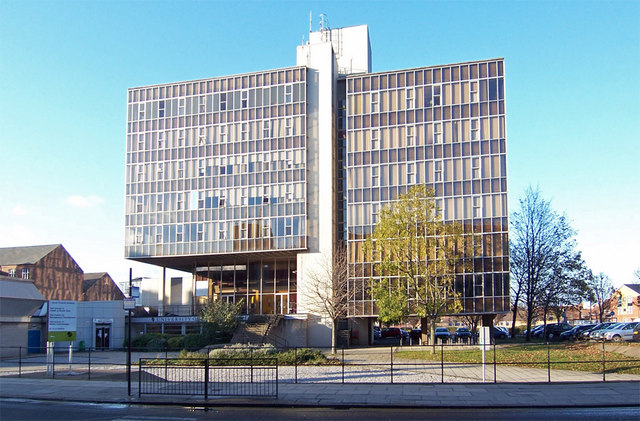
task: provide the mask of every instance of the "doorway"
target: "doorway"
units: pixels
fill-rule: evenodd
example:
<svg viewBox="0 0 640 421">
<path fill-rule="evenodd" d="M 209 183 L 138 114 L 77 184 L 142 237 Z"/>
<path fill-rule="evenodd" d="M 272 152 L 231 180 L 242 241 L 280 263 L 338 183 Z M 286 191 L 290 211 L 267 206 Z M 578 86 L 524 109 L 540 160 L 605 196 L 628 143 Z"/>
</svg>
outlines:
<svg viewBox="0 0 640 421">
<path fill-rule="evenodd" d="M 103 350 L 105 349 L 109 349 L 110 345 L 110 325 L 101 324 L 103 325 L 95 325 L 95 348 Z"/>
</svg>

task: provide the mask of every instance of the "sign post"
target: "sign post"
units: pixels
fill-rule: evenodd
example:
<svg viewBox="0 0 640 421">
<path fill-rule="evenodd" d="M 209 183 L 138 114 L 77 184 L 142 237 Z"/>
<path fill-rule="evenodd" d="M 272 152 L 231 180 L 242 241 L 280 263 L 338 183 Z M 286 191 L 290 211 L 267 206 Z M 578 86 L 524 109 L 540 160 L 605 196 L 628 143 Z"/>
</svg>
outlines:
<svg viewBox="0 0 640 421">
<path fill-rule="evenodd" d="M 72 345 L 76 338 L 77 322 L 77 301 L 53 300 L 49 300 L 48 313 L 47 357 L 48 367 L 48 372 L 52 374 L 53 369 L 52 365 L 54 348 L 54 342 L 69 341 L 69 374 L 72 374 Z"/>
</svg>

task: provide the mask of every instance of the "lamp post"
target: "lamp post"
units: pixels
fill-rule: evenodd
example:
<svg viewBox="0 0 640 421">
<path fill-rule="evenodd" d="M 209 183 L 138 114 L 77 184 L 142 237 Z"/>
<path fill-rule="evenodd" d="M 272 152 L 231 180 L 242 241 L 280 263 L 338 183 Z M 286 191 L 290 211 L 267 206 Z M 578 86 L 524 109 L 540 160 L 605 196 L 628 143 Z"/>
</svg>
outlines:
<svg viewBox="0 0 640 421">
<path fill-rule="evenodd" d="M 131 337 L 132 313 L 130 308 L 128 311 L 128 327 L 127 344 L 128 342 L 127 349 L 127 376 L 128 392 L 128 396 L 131 396 L 131 345 L 132 341 Z M 129 275 L 129 298 L 132 298 L 132 268 L 130 268 Z"/>
</svg>

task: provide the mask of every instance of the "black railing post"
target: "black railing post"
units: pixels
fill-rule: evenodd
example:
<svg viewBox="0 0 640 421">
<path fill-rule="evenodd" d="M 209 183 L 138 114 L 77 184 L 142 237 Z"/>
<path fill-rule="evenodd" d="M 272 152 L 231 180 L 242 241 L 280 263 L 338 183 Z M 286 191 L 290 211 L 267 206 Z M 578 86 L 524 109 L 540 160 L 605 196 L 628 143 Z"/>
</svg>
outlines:
<svg viewBox="0 0 640 421">
<path fill-rule="evenodd" d="M 547 342 L 547 366 L 548 376 L 548 380 L 549 384 L 551 382 L 550 367 L 550 345 L 548 341 Z"/>
<path fill-rule="evenodd" d="M 295 382 L 297 385 L 298 381 L 298 368 L 297 351 L 297 347 L 298 346 L 294 347 L 294 358 L 295 376 Z"/>
<path fill-rule="evenodd" d="M 22 348 L 20 345 L 19 350 L 19 377 L 21 377 L 21 373 L 22 359 Z"/>
<path fill-rule="evenodd" d="M 605 354 L 605 342 L 606 341 L 602 340 L 602 381 L 605 382 L 606 382 L 606 372 L 605 361 L 606 363 Z"/>
<path fill-rule="evenodd" d="M 209 360 L 208 356 L 205 360 L 205 364 L 204 383 L 204 399 L 207 400 L 208 398 L 208 394 L 209 374 Z"/>
<path fill-rule="evenodd" d="M 254 377 L 253 362 L 253 350 L 251 350 L 250 355 L 250 367 L 251 379 L 251 383 L 255 382 L 254 381 Z"/>
<path fill-rule="evenodd" d="M 55 342 L 53 342 L 52 345 L 52 378 L 55 378 Z"/>
<path fill-rule="evenodd" d="M 390 346 L 390 381 L 392 385 L 393 383 L 393 346 Z"/>
<path fill-rule="evenodd" d="M 279 384 L 278 378 L 279 380 L 278 371 L 278 361 L 276 357 L 275 362 L 275 374 L 276 392 L 276 399 L 278 396 L 278 382 Z"/>
<path fill-rule="evenodd" d="M 443 351 L 444 345 L 443 347 L 444 342 L 445 341 L 441 340 L 441 383 L 444 383 L 444 362 Z"/>
<path fill-rule="evenodd" d="M 88 350 L 88 378 L 90 381 L 91 377 L 91 348 L 89 345 Z"/>
<path fill-rule="evenodd" d="M 345 366 L 344 359 L 344 347 L 342 347 L 342 380 L 342 384 L 344 384 L 344 370 Z"/>
<path fill-rule="evenodd" d="M 496 360 L 496 345 L 494 340 L 493 349 L 493 363 L 494 379 L 494 383 L 497 383 L 497 379 Z"/>
<path fill-rule="evenodd" d="M 141 392 L 142 374 L 141 375 L 142 368 L 142 362 L 143 360 L 139 358 L 138 363 L 139 370 L 138 377 L 138 397 L 141 397 Z"/>
</svg>

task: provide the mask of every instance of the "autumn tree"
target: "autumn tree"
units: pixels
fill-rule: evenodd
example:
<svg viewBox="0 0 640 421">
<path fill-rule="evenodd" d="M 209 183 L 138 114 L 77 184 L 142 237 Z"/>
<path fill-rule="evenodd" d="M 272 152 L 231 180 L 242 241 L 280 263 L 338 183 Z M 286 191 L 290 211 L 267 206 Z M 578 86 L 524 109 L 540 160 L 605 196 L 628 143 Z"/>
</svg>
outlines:
<svg viewBox="0 0 640 421">
<path fill-rule="evenodd" d="M 348 310 L 349 296 L 355 296 L 356 291 L 351 290 L 347 286 L 348 272 L 348 264 L 346 247 L 341 243 L 335 246 L 331 257 L 326 259 L 319 264 L 318 269 L 312 271 L 308 274 L 309 284 L 303 293 L 310 310 L 327 315 L 332 322 L 332 327 L 331 352 L 335 354 L 338 330 L 338 322 L 348 316 Z"/>
<path fill-rule="evenodd" d="M 580 278 L 577 274 L 581 265 L 579 255 L 575 250 L 574 231 L 564 215 L 560 215 L 553 210 L 549 201 L 544 200 L 539 191 L 529 187 L 519 202 L 519 209 L 512 214 L 510 240 L 510 264 L 512 278 L 527 310 L 527 330 L 526 341 L 530 340 L 531 324 L 537 309 L 547 310 L 552 303 L 557 300 L 560 294 L 573 288 L 569 283 Z M 518 303 L 514 302 L 514 324 Z"/>
<path fill-rule="evenodd" d="M 601 324 L 604 320 L 604 315 L 607 307 L 605 303 L 609 300 L 614 291 L 614 288 L 609 277 L 602 272 L 596 275 L 590 273 L 587 280 L 587 284 L 590 290 L 590 301 L 598 304 L 598 320 Z"/>
<path fill-rule="evenodd" d="M 435 324 L 442 314 L 459 312 L 462 307 L 453 286 L 457 269 L 462 271 L 465 253 L 461 226 L 457 223 L 444 222 L 436 206 L 433 191 L 422 185 L 417 185 L 382 209 L 373 233 L 367 240 L 366 249 L 370 259 L 374 262 L 374 275 L 384 280 L 390 294 L 407 294 L 407 313 L 417 315 L 424 319 L 430 327 L 430 342 L 435 348 Z M 384 311 L 385 301 L 376 302 L 380 312 Z"/>
<path fill-rule="evenodd" d="M 238 324 L 238 316 L 244 304 L 244 300 L 234 303 L 222 299 L 218 299 L 207 303 L 201 308 L 200 317 L 205 323 L 205 328 L 209 337 L 212 338 L 219 332 L 226 334 L 232 333 Z"/>
</svg>

